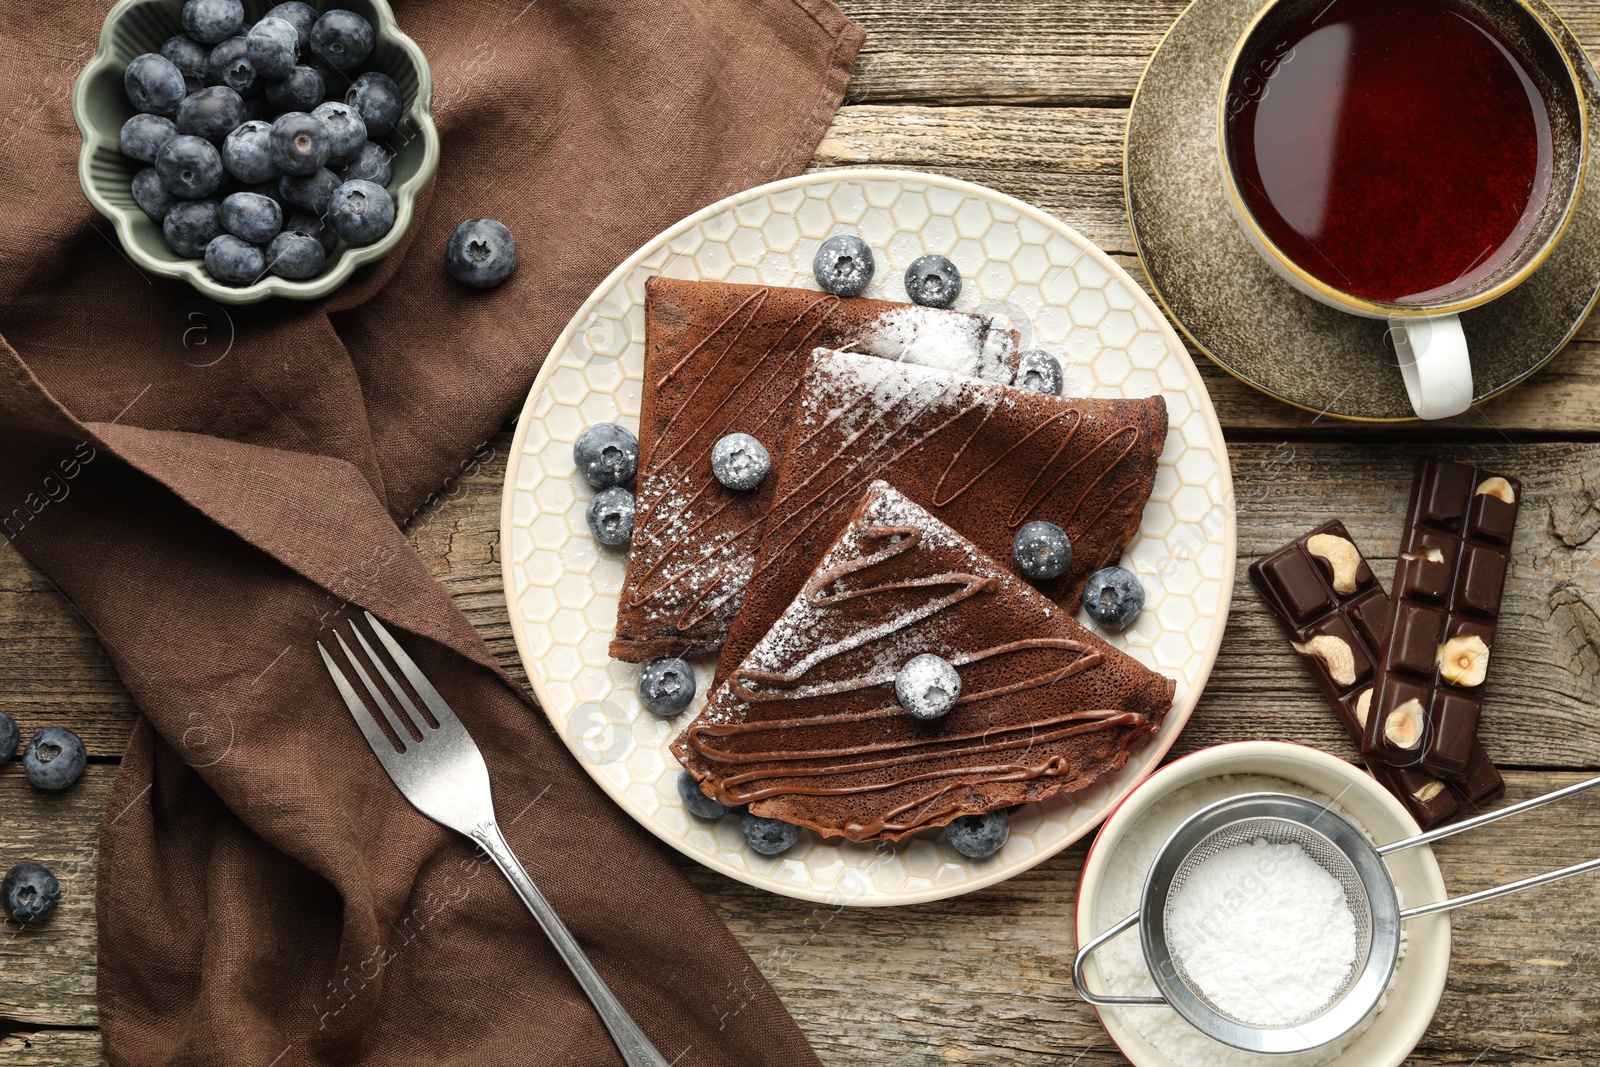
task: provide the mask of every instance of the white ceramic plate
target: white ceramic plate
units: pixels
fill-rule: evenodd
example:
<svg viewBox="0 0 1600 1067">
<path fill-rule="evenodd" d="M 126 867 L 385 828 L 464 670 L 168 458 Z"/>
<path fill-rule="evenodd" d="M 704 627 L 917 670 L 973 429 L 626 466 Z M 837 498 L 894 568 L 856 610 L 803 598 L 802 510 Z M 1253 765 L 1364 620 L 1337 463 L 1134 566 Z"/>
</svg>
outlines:
<svg viewBox="0 0 1600 1067">
<path fill-rule="evenodd" d="M 1227 451 L 1207 392 L 1182 344 L 1159 310 L 1118 265 L 1075 231 L 1035 208 L 980 186 L 932 175 L 888 170 L 846 170 L 799 176 L 737 194 L 676 224 L 630 257 L 591 295 L 556 342 L 530 392 L 515 435 L 503 497 L 501 540 L 506 595 L 516 644 L 542 709 L 582 765 L 631 817 L 683 853 L 729 876 L 780 894 L 832 904 L 886 905 L 922 902 L 965 893 L 1025 871 L 1088 833 L 1158 764 L 1185 724 L 1210 673 L 1226 625 L 1235 561 L 1235 516 Z M 639 668 L 607 657 L 626 560 L 592 541 L 583 515 L 593 492 L 576 473 L 570 448 L 585 427 L 603 420 L 638 426 L 644 346 L 644 282 L 650 275 L 815 288 L 810 265 L 820 241 L 836 233 L 858 233 L 873 249 L 879 265 L 867 296 L 904 301 L 903 273 L 913 258 L 929 252 L 950 256 L 966 280 L 956 308 L 983 313 L 1021 332 L 1024 347 L 1044 347 L 1063 358 L 1068 394 L 1109 397 L 1165 395 L 1171 427 L 1143 524 L 1124 561 L 1144 579 L 1148 605 L 1134 628 L 1109 638 L 1148 666 L 1177 679 L 1175 706 L 1158 734 L 1117 773 L 1077 795 L 1025 808 L 1013 817 L 1011 838 L 999 853 L 982 861 L 965 860 L 931 833 L 893 845 L 826 843 L 807 832 L 791 851 L 770 859 L 745 848 L 736 817 L 708 825 L 686 814 L 678 796 L 670 742 L 701 707 L 712 664 L 699 664 L 700 697 L 678 720 L 664 721 L 642 709 L 635 692 Z"/>
</svg>

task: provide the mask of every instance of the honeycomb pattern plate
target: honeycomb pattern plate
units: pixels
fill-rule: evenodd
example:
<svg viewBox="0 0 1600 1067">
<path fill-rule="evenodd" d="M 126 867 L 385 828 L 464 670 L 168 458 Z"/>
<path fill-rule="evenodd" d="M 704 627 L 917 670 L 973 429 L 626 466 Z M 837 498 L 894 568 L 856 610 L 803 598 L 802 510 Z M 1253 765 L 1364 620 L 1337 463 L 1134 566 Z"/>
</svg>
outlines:
<svg viewBox="0 0 1600 1067">
<path fill-rule="evenodd" d="M 540 705 L 577 759 L 629 815 L 683 853 L 731 877 L 777 893 L 832 904 L 885 905 L 924 902 L 972 891 L 1024 871 L 1089 833 L 1159 762 L 1187 721 L 1212 668 L 1224 629 L 1233 585 L 1235 526 L 1228 457 L 1208 394 L 1179 339 L 1155 306 L 1119 266 L 1075 231 L 1035 208 L 977 185 L 937 176 L 889 170 L 843 170 L 788 179 L 737 194 L 676 224 L 629 258 L 595 291 L 559 337 L 532 387 L 518 423 L 503 496 L 501 539 L 505 588 L 515 640 Z M 951 257 L 966 280 L 956 308 L 986 314 L 1021 332 L 1025 347 L 1042 347 L 1062 357 L 1069 394 L 1111 397 L 1165 395 L 1171 426 L 1151 501 L 1126 562 L 1146 584 L 1147 607 L 1134 627 L 1108 639 L 1177 681 L 1175 706 L 1159 734 L 1118 772 L 1085 791 L 1015 812 L 1009 841 L 994 857 L 966 860 L 932 832 L 892 845 L 825 842 L 806 831 L 793 850 L 774 858 L 747 849 L 735 815 L 708 824 L 686 813 L 679 798 L 669 742 L 701 707 L 712 664 L 698 664 L 700 695 L 683 716 L 669 722 L 644 710 L 635 693 L 639 666 L 608 659 L 626 557 L 594 543 L 583 515 L 593 493 L 574 468 L 571 446 L 585 426 L 607 420 L 638 428 L 644 344 L 644 284 L 649 275 L 815 288 L 810 265 L 820 241 L 838 232 L 862 235 L 880 260 L 868 296 L 904 301 L 903 272 L 916 256 L 937 252 Z"/>
</svg>

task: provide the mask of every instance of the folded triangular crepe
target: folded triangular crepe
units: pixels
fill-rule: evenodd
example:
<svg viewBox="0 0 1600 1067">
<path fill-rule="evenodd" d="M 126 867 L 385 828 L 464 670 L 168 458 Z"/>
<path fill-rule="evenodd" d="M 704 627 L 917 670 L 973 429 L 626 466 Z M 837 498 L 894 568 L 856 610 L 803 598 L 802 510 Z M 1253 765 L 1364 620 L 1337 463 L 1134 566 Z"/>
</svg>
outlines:
<svg viewBox="0 0 1600 1067">
<path fill-rule="evenodd" d="M 611 656 L 636 663 L 657 655 L 713 652 L 721 646 L 755 562 L 795 395 L 814 348 L 849 345 L 878 357 L 941 367 L 954 373 L 1010 382 L 1015 371 L 1016 335 L 976 315 L 866 299 L 845 299 L 810 290 L 686 281 L 655 277 L 646 281 L 646 338 L 636 522 Z M 720 486 L 710 472 L 710 453 L 717 439 L 738 431 L 758 438 L 774 457 L 774 473 L 757 489 L 735 493 Z"/>
<path fill-rule="evenodd" d="M 1167 423 L 1164 399 L 1064 399 L 851 353 L 818 351 L 797 395 L 775 487 L 760 554 L 718 666 L 718 680 L 740 662 L 795 597 L 874 479 L 884 478 L 1016 574 L 1011 547 L 1017 530 L 1028 521 L 1046 520 L 1061 526 L 1071 538 L 1073 562 L 1065 574 L 1035 587 L 1046 596 L 1076 611 L 1087 575 L 1116 561 L 1139 528 L 1165 442 Z"/>
<path fill-rule="evenodd" d="M 886 483 L 875 481 L 796 597 L 675 742 L 673 750 L 708 795 L 728 805 L 749 803 L 751 812 L 854 840 L 895 839 L 954 819 L 1079 790 L 1124 764 L 1134 743 L 1156 731 L 1173 698 L 1174 684 L 1084 630 L 1070 615 Z M 963 694 L 949 715 L 932 723 L 915 719 L 898 706 L 894 682 L 900 666 L 921 653 L 935 653 L 957 666 Z"/>
</svg>

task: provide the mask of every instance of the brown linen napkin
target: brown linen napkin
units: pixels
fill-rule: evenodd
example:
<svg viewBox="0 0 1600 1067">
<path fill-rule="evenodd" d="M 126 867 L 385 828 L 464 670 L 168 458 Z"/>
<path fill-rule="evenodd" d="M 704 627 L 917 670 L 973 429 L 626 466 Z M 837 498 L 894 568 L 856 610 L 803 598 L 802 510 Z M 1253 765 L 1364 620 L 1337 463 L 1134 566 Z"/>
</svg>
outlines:
<svg viewBox="0 0 1600 1067">
<path fill-rule="evenodd" d="M 318 306 L 279 301 L 197 318 L 194 291 L 138 273 L 76 187 L 70 84 L 96 42 L 104 12 L 27 0 L 0 10 L 0 83 L 29 93 L 0 125 L 0 527 L 94 625 L 141 710 L 102 827 L 98 894 L 101 1022 L 113 1065 L 475 1064 L 606 1065 L 621 1062 L 587 1002 L 503 879 L 463 840 L 411 811 L 378 767 L 323 672 L 313 644 L 359 607 L 388 621 L 481 743 L 508 838 L 610 982 L 669 1059 L 687 1065 L 816 1064 L 816 1059 L 758 970 L 649 836 L 615 809 L 496 666 L 482 640 L 407 544 L 396 521 L 435 521 L 425 503 L 515 411 L 552 339 L 586 294 L 629 252 L 677 217 L 732 191 L 800 170 L 840 101 L 862 33 L 826 0 L 708 0 L 662 5 L 606 0 L 398 4 L 397 17 L 431 57 L 444 163 L 403 247 Z M 463 217 L 500 217 L 518 237 L 521 266 L 508 284 L 488 294 L 460 290 L 442 269 L 444 238 Z"/>
</svg>

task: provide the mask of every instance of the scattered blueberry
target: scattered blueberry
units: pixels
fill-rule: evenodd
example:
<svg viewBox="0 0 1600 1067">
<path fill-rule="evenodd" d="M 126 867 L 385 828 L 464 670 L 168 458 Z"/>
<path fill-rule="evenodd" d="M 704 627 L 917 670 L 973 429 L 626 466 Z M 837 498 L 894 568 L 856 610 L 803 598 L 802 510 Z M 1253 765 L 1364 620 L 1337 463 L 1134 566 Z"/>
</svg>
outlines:
<svg viewBox="0 0 1600 1067">
<path fill-rule="evenodd" d="M 147 113 L 139 113 L 132 116 L 123 124 L 119 136 L 119 147 L 123 154 L 133 159 L 146 163 L 153 163 L 160 146 L 178 133 L 178 128 L 172 120 L 165 117 Z"/>
<path fill-rule="evenodd" d="M 0 882 L 0 905 L 12 920 L 24 924 L 42 922 L 54 912 L 60 900 L 61 892 L 58 880 L 48 869 L 36 863 L 27 862 L 13 867 Z"/>
<path fill-rule="evenodd" d="M 955 302 L 961 290 L 961 275 L 954 263 L 942 255 L 925 255 L 913 261 L 905 273 L 905 288 L 912 301 L 921 305 L 939 308 L 948 308 Z"/>
<path fill-rule="evenodd" d="M 163 233 L 168 244 L 180 257 L 199 258 L 211 240 L 222 232 L 219 205 L 213 200 L 179 200 L 166 214 L 163 224 Z"/>
<path fill-rule="evenodd" d="M 329 223 L 341 238 L 353 245 L 368 245 L 380 240 L 392 229 L 395 219 L 395 208 L 393 200 L 384 188 L 374 183 L 357 179 L 345 182 L 336 189 L 330 199 L 327 210 Z"/>
<path fill-rule="evenodd" d="M 221 148 L 221 156 L 226 169 L 241 182 L 256 184 L 275 179 L 279 173 L 278 167 L 272 160 L 270 148 L 271 124 L 262 120 L 248 120 L 235 128 L 224 138 Z"/>
<path fill-rule="evenodd" d="M 400 117 L 403 101 L 399 88 L 392 78 L 382 72 L 372 71 L 361 74 L 351 82 L 344 95 L 345 102 L 356 108 L 362 115 L 370 136 L 379 136 L 389 131 Z"/>
<path fill-rule="evenodd" d="M 286 174 L 312 174 L 325 165 L 328 159 L 329 143 L 327 132 L 320 119 L 303 112 L 289 112 L 279 116 L 273 121 L 269 141 L 269 149 L 272 162 Z"/>
<path fill-rule="evenodd" d="M 676 657 L 662 656 L 648 660 L 643 666 L 638 684 L 638 691 L 642 702 L 647 709 L 658 716 L 669 717 L 679 714 L 689 706 L 696 692 L 696 680 L 692 669 L 686 661 Z"/>
<path fill-rule="evenodd" d="M 901 667 L 895 678 L 895 692 L 901 706 L 910 716 L 923 721 L 932 721 L 942 718 L 954 709 L 962 691 L 962 681 L 954 665 L 941 657 L 930 653 L 923 653 L 914 657 Z"/>
<path fill-rule="evenodd" d="M 472 219 L 461 222 L 450 235 L 445 252 L 447 270 L 458 282 L 475 288 L 486 289 L 499 285 L 513 272 L 517 262 L 516 243 L 509 229 L 499 222 L 491 219 Z"/>
<path fill-rule="evenodd" d="M 280 177 L 278 187 L 281 198 L 288 204 L 319 214 L 327 209 L 328 202 L 334 191 L 340 187 L 342 179 L 326 168 L 322 168 L 308 175 L 285 174 Z"/>
<path fill-rule="evenodd" d="M 637 472 L 639 443 L 635 435 L 625 427 L 615 423 L 600 423 L 586 429 L 574 445 L 574 462 L 579 472 L 593 488 L 602 489 L 625 484 L 633 479 Z"/>
<path fill-rule="evenodd" d="M 224 231 L 241 240 L 255 244 L 264 244 L 278 234 L 282 225 L 282 209 L 276 201 L 260 194 L 249 192 L 239 192 L 228 196 L 221 202 L 220 215 Z"/>
<path fill-rule="evenodd" d="M 1005 810 L 1000 810 L 978 815 L 959 816 L 945 827 L 945 839 L 956 851 L 969 858 L 980 859 L 995 854 L 1009 839 L 1009 815 Z"/>
<path fill-rule="evenodd" d="M 1016 387 L 1041 394 L 1058 396 L 1062 395 L 1064 387 L 1064 377 L 1060 360 L 1044 350 L 1029 350 L 1018 354 L 1018 365 L 1014 381 Z"/>
<path fill-rule="evenodd" d="M 310 47 L 310 34 L 318 16 L 314 7 L 299 0 L 289 0 L 289 2 L 281 3 L 269 9 L 264 17 L 282 19 L 295 27 L 299 46 L 302 52 Z"/>
<path fill-rule="evenodd" d="M 197 41 L 203 44 L 215 44 L 239 33 L 244 23 L 244 10 L 241 0 L 188 0 L 183 4 L 181 19 L 185 30 Z"/>
<path fill-rule="evenodd" d="M 586 511 L 588 525 L 596 540 L 609 547 L 621 547 L 630 544 L 634 524 L 636 503 L 633 492 L 618 486 L 605 489 L 596 494 Z"/>
<path fill-rule="evenodd" d="M 180 134 L 167 140 L 159 149 L 154 165 L 166 189 L 175 196 L 185 199 L 196 199 L 205 197 L 216 191 L 222 180 L 223 172 L 221 157 L 216 147 L 206 140 L 197 136 Z"/>
<path fill-rule="evenodd" d="M 863 240 L 853 235 L 837 235 L 824 241 L 817 251 L 813 263 L 814 274 L 819 285 L 825 292 L 844 297 L 858 296 L 866 287 L 874 274 L 875 264 L 872 252 Z"/>
<path fill-rule="evenodd" d="M 255 23 L 246 33 L 247 55 L 259 76 L 269 79 L 284 79 L 295 68 L 299 50 L 299 36 L 296 27 L 288 21 L 268 16 Z"/>
<path fill-rule="evenodd" d="M 187 94 L 187 87 L 182 72 L 170 60 L 156 53 L 145 53 L 134 58 L 127 66 L 124 79 L 125 89 L 130 100 L 140 112 L 172 116 Z"/>
<path fill-rule="evenodd" d="M 248 56 L 247 41 L 244 35 L 238 35 L 224 40 L 213 47 L 209 60 L 210 80 L 214 83 L 227 86 L 244 96 L 254 95 L 260 87 L 260 78 Z"/>
<path fill-rule="evenodd" d="M 230 234 L 224 233 L 214 238 L 206 247 L 204 255 L 205 268 L 212 277 L 228 285 L 241 286 L 252 284 L 265 273 L 265 258 L 261 247 L 242 240 Z"/>
<path fill-rule="evenodd" d="M 800 827 L 778 820 L 756 816 L 747 811 L 741 817 L 741 830 L 749 846 L 762 855 L 778 855 L 793 847 L 798 842 Z"/>
<path fill-rule="evenodd" d="M 299 231 L 287 230 L 273 238 L 266 252 L 266 268 L 272 274 L 291 280 L 304 280 L 315 276 L 321 272 L 325 263 L 325 250 L 317 238 Z"/>
<path fill-rule="evenodd" d="M 724 436 L 714 444 L 711 456 L 711 469 L 716 480 L 730 490 L 742 491 L 753 489 L 762 482 L 770 470 L 771 462 L 769 453 L 757 439 L 746 433 L 735 433 Z"/>
<path fill-rule="evenodd" d="M 326 131 L 329 144 L 328 167 L 342 167 L 356 157 L 367 142 L 367 133 L 364 121 L 358 111 L 350 105 L 337 101 L 328 101 L 320 104 L 312 110 L 311 114 L 322 122 Z"/>
<path fill-rule="evenodd" d="M 315 52 L 339 70 L 349 70 L 364 62 L 374 48 L 374 33 L 371 24 L 361 16 L 348 10 L 334 9 L 323 13 L 313 26 L 310 35 L 310 43 Z"/>
<path fill-rule="evenodd" d="M 12 716 L 4 712 L 0 712 L 0 766 L 14 759 L 20 740 L 20 731 Z"/>
<path fill-rule="evenodd" d="M 694 776 L 686 770 L 681 770 L 677 783 L 678 791 L 685 808 L 695 817 L 705 820 L 716 820 L 727 814 L 730 808 L 706 796 L 700 788 Z"/>
<path fill-rule="evenodd" d="M 164 220 L 174 205 L 181 202 L 167 191 L 154 167 L 150 166 L 140 170 L 134 177 L 131 184 L 133 197 L 137 205 L 152 219 L 159 222 Z"/>
<path fill-rule="evenodd" d="M 310 112 L 325 96 L 325 85 L 323 77 L 313 68 L 301 65 L 293 67 L 282 80 L 268 82 L 264 92 L 266 103 L 278 112 L 291 111 Z"/>
<path fill-rule="evenodd" d="M 313 237 L 320 243 L 326 254 L 331 254 L 337 244 L 338 236 L 321 216 L 305 212 L 293 212 L 284 225 L 284 231 L 301 233 Z"/>
<path fill-rule="evenodd" d="M 1088 577 L 1083 594 L 1083 606 L 1093 620 L 1109 630 L 1121 631 L 1134 622 L 1144 604 L 1145 592 L 1137 577 L 1124 568 L 1113 566 L 1095 572 Z"/>
<path fill-rule="evenodd" d="M 357 179 L 370 181 L 383 186 L 387 186 L 392 176 L 391 154 L 381 145 L 369 141 L 364 144 L 355 158 L 340 170 L 341 177 L 347 180 Z"/>
<path fill-rule="evenodd" d="M 52 726 L 39 730 L 28 743 L 23 755 L 23 766 L 28 780 L 37 788 L 53 791 L 65 790 L 79 780 L 86 766 L 87 754 L 83 743 L 77 734 L 63 727 Z"/>
<path fill-rule="evenodd" d="M 246 121 L 243 98 L 234 90 L 225 86 L 211 86 L 191 94 L 180 104 L 176 116 L 176 128 L 179 133 L 201 137 L 215 144 L 221 144 L 230 133 Z"/>
<path fill-rule="evenodd" d="M 160 54 L 174 64 L 184 76 L 187 91 L 192 93 L 205 86 L 210 74 L 209 65 L 210 48 L 201 44 L 186 34 L 179 34 L 166 41 L 161 47 Z"/>
<path fill-rule="evenodd" d="M 1072 549 L 1070 538 L 1060 526 L 1046 521 L 1032 521 L 1022 526 L 1015 536 L 1013 546 L 1014 560 L 1025 576 L 1033 581 L 1047 581 L 1060 577 L 1071 565 Z"/>
</svg>

